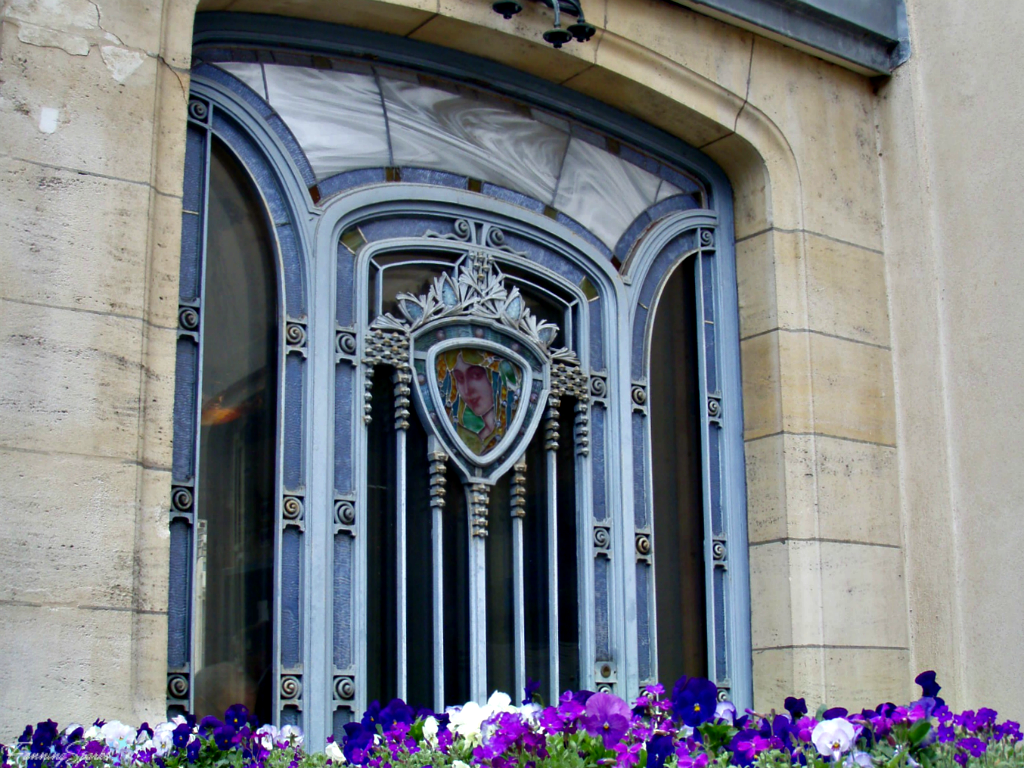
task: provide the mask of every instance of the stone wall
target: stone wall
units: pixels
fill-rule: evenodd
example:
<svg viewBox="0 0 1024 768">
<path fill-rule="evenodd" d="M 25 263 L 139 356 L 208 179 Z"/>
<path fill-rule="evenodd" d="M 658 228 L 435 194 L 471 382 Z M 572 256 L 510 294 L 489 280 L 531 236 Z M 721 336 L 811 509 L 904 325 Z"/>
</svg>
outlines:
<svg viewBox="0 0 1024 768">
<path fill-rule="evenodd" d="M 507 23 L 480 0 L 204 0 L 199 9 L 270 12 L 368 27 L 486 56 L 606 101 L 701 148 L 724 168 L 734 184 L 744 387 L 756 704 L 776 707 L 787 693 L 853 705 L 908 698 L 912 670 L 936 666 L 959 704 L 994 701 L 998 654 L 1020 646 L 1017 638 L 986 636 L 986 622 L 1020 629 L 1020 612 L 998 613 L 1007 598 L 1003 572 L 1020 573 L 1011 503 L 1022 473 L 1012 471 L 1015 440 L 1013 391 L 1012 312 L 1014 217 L 1007 165 L 993 190 L 956 153 L 973 127 L 993 146 L 1010 149 L 1004 109 L 990 125 L 971 126 L 965 110 L 949 125 L 930 94 L 980 93 L 978 108 L 1020 84 L 977 85 L 999 62 L 978 40 L 958 79 L 946 80 L 942 63 L 969 46 L 943 40 L 941 19 L 966 14 L 949 0 L 913 1 L 916 58 L 882 89 L 864 77 L 661 0 L 586 0 L 587 17 L 600 28 L 593 42 L 558 52 L 538 42 L 549 18 L 535 5 Z M 164 711 L 167 539 L 174 336 L 184 128 L 193 4 L 186 0 L 143 3 L 109 0 L 8 0 L 3 6 L 0 45 L 0 200 L 0 437 L 3 525 L 0 540 L 0 738 L 36 719 L 159 718 Z M 969 26 L 979 38 L 999 20 L 980 13 Z M 1006 688 L 1007 707 L 1024 708 L 1024 697 Z M 1001 159 L 990 150 L 978 159 L 992 169 Z M 954 216 L 965 202 L 977 225 Z M 1009 27 L 996 51 L 1011 51 Z M 923 7 L 939 18 L 916 24 Z"/>
</svg>

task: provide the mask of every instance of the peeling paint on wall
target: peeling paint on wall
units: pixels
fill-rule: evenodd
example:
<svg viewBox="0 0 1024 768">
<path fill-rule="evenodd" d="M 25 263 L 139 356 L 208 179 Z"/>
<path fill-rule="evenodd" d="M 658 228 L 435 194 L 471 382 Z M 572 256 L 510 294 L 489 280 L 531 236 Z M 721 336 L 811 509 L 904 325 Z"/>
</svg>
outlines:
<svg viewBox="0 0 1024 768">
<path fill-rule="evenodd" d="M 146 58 L 143 53 L 114 46 L 104 46 L 100 48 L 102 59 L 116 82 L 122 83 L 138 69 Z"/>
<path fill-rule="evenodd" d="M 51 134 L 55 132 L 58 124 L 60 113 L 58 109 L 50 107 L 43 107 L 40 112 L 39 129 L 42 133 Z"/>
</svg>

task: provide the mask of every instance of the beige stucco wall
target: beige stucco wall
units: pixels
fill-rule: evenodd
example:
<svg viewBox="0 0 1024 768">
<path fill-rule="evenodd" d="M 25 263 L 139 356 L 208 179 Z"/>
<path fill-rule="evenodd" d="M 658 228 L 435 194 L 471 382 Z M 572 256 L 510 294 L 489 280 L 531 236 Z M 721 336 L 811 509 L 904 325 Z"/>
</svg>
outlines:
<svg viewBox="0 0 1024 768">
<path fill-rule="evenodd" d="M 920 95 L 927 89 L 956 89 L 927 50 L 947 51 L 938 20 L 921 26 L 918 57 L 879 93 L 869 79 L 672 4 L 651 0 L 587 0 L 587 17 L 601 28 L 593 42 L 557 52 L 537 42 L 548 21 L 536 6 L 506 23 L 481 0 L 209 0 L 201 7 L 267 11 L 365 26 L 487 56 L 611 103 L 700 147 L 724 168 L 734 184 L 744 387 L 756 704 L 776 708 L 789 693 L 852 706 L 910 697 L 912 670 L 935 666 L 957 693 L 997 681 L 985 654 L 999 646 L 973 639 L 1003 601 L 979 603 L 975 585 L 998 592 L 998 573 L 969 563 L 1012 563 L 1012 460 L 972 462 L 973 455 L 1012 457 L 1014 420 L 1003 418 L 1012 393 L 989 382 L 1016 359 L 995 349 L 1012 338 L 1013 322 L 996 327 L 957 326 L 948 291 L 952 285 L 965 293 L 955 310 L 987 318 L 1010 311 L 1005 266 L 983 261 L 995 249 L 1008 261 L 1010 236 L 986 250 L 993 228 L 1010 229 L 1012 187 L 1000 191 L 1005 214 L 987 226 L 952 226 L 953 211 L 990 194 L 957 156 L 961 134 Z M 0 244 L 0 505 L 0 737 L 35 719 L 159 718 L 163 709 L 168 505 L 178 236 L 189 42 L 194 5 L 185 0 L 145 6 L 112 0 L 7 0 L 0 39 Z M 984 126 L 985 139 L 1009 150 L 1008 118 Z M 990 344 L 969 378 L 954 374 L 970 359 L 976 334 Z M 945 671 L 973 642 L 976 662 Z M 1008 547 L 986 561 L 962 553 Z M 957 117 L 969 137 L 978 136 L 965 111 Z M 932 0 L 939 16 L 961 12 Z M 921 269 L 935 273 L 919 291 Z M 946 450 L 964 435 L 963 450 Z M 983 263 L 985 279 L 969 277 Z"/>
<path fill-rule="evenodd" d="M 1024 273 L 1020 259 L 1024 228 L 1021 204 L 1024 80 L 1018 50 L 1024 27 L 1024 7 L 1019 3 L 961 3 L 954 0 L 909 0 L 914 56 L 879 93 L 880 142 L 895 365 L 902 523 L 907 551 L 907 576 L 912 658 L 916 668 L 937 668 L 955 704 L 964 707 L 990 706 L 1018 718 L 1024 714 L 1024 698 L 1017 683 L 1024 674 L 1024 608 L 1019 587 L 1024 575 L 1024 530 L 1021 511 L 1024 497 L 1024 400 L 1021 385 L 1024 351 L 1018 331 L 1024 326 Z"/>
</svg>

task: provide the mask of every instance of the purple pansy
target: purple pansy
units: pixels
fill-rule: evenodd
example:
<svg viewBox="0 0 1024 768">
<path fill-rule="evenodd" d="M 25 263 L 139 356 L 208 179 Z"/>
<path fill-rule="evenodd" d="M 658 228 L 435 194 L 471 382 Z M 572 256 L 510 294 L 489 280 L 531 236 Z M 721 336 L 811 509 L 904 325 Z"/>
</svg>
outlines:
<svg viewBox="0 0 1024 768">
<path fill-rule="evenodd" d="M 622 739 L 629 727 L 631 711 L 625 701 L 610 693 L 596 693 L 589 697 L 581 723 L 589 735 L 602 738 L 605 748 L 610 749 Z"/>
<path fill-rule="evenodd" d="M 702 678 L 682 676 L 677 682 L 673 690 L 672 698 L 673 712 L 674 717 L 690 727 L 696 727 L 712 719 L 714 715 L 717 703 L 717 686 L 709 680 Z"/>
</svg>

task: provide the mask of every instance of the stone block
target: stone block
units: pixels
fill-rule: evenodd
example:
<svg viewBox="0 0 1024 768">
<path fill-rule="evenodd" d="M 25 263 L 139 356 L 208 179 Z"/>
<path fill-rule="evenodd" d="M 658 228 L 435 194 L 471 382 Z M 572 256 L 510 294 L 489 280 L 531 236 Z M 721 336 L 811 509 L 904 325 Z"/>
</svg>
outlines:
<svg viewBox="0 0 1024 768">
<path fill-rule="evenodd" d="M 789 587 L 791 566 L 789 556 L 789 548 L 786 542 L 771 542 L 750 547 L 751 623 L 751 639 L 753 649 L 771 648 L 793 645 L 792 608 L 791 592 Z"/>
<path fill-rule="evenodd" d="M 0 159 L 0 182 L 5 192 L 5 203 L 0 209 L 0 237 L 6 245 L 0 251 L 0 272 L 5 276 L 0 286 L 2 298 L 141 318 L 145 301 L 147 233 L 144 224 L 148 215 L 150 190 L 148 186 L 26 163 L 8 157 Z"/>
<path fill-rule="evenodd" d="M 753 38 L 752 33 L 669 3 L 652 0 L 607 0 L 606 27 L 609 32 L 625 38 L 683 66 L 741 98 L 745 97 Z M 591 14 L 589 2 L 584 9 Z"/>
<path fill-rule="evenodd" d="M 751 106 L 759 110 L 774 124 L 790 146 L 799 170 L 804 228 L 863 246 L 878 249 L 882 247 L 882 203 L 879 179 L 874 110 L 875 99 L 870 81 L 866 78 L 764 38 L 757 36 L 753 49 L 748 99 Z M 776 226 L 795 227 L 777 222 Z"/>
<path fill-rule="evenodd" d="M 167 618 L 165 614 L 138 612 L 132 614 L 132 661 L 133 665 L 132 686 L 132 723 L 148 722 L 152 724 L 164 721 L 166 717 L 167 651 Z"/>
<path fill-rule="evenodd" d="M 0 678 L 6 682 L 0 688 L 0 732 L 10 739 L 27 725 L 50 717 L 61 724 L 73 722 L 90 723 L 98 717 L 132 723 L 132 613 L 127 610 L 92 610 L 63 607 L 37 607 L 0 603 Z"/>
<path fill-rule="evenodd" d="M 458 12 L 458 19 L 442 14 L 434 17 L 411 35 L 412 39 L 449 47 L 511 66 L 543 79 L 560 83 L 578 74 L 592 65 L 597 42 L 603 31 L 599 30 L 595 39 L 582 46 L 573 43 L 560 50 L 555 49 L 543 41 L 542 34 L 551 26 L 550 9 L 542 5 L 526 4 L 523 11 L 507 21 L 490 10 L 490 4 L 477 4 L 459 3 L 452 9 Z"/>
<path fill-rule="evenodd" d="M 177 327 L 179 272 L 180 268 L 182 207 L 181 199 L 153 193 L 149 201 L 148 282 L 144 316 L 149 324 L 168 329 Z"/>
<path fill-rule="evenodd" d="M 912 698 L 911 684 L 913 675 L 909 670 L 909 655 L 907 651 L 886 649 L 805 647 L 753 651 L 754 705 L 758 711 L 781 710 L 786 696 L 804 697 L 812 713 L 820 704 L 845 707 L 854 711 L 888 701 L 904 702 Z"/>
<path fill-rule="evenodd" d="M 823 619 L 825 644 L 839 646 L 876 646 L 904 649 L 908 646 L 908 625 L 901 549 L 894 547 L 828 542 L 814 543 L 820 550 L 822 602 L 821 615 Z"/>
<path fill-rule="evenodd" d="M 0 344 L 0 413 L 0 445 L 44 452 L 70 452 L 136 460 L 139 435 L 142 321 L 94 313 L 22 304 L 0 299 L 0 326 L 4 332 Z"/>
<path fill-rule="evenodd" d="M 625 38 L 606 33 L 596 51 L 596 65 L 563 83 L 568 87 L 616 107 L 649 123 L 699 148 L 729 134 L 742 100 L 729 92 L 681 66 Z"/>
<path fill-rule="evenodd" d="M 198 6 L 198 11 L 213 10 L 229 10 L 233 12 L 261 13 L 302 18 L 363 28 L 399 35 L 407 35 L 430 18 L 438 9 L 438 0 L 389 0 L 385 3 L 372 0 L 347 0 L 341 3 L 327 3 L 316 0 L 236 0 L 225 2 L 218 0 L 202 0 Z"/>
<path fill-rule="evenodd" d="M 818 529 L 822 538 L 900 546 L 901 536 L 896 449 L 892 447 L 849 441 L 819 435 L 814 437 L 816 459 L 813 476 L 817 486 L 818 514 Z M 794 442 L 806 442 L 809 438 L 793 438 Z"/>
<path fill-rule="evenodd" d="M 139 471 L 140 480 L 139 499 L 135 520 L 133 554 L 133 608 L 142 611 L 166 613 L 168 597 L 169 545 L 169 518 L 171 483 L 170 471 L 145 468 Z M 163 641 L 166 647 L 166 633 Z"/>
<path fill-rule="evenodd" d="M 176 346 L 176 330 L 147 325 L 145 329 L 145 346 L 140 398 L 142 411 L 141 427 L 141 460 L 146 467 L 157 469 L 170 469 L 173 457 L 173 409 L 175 385 Z"/>
<path fill-rule="evenodd" d="M 118 459 L 0 450 L 5 525 L 0 528 L 0 559 L 5 577 L 0 582 L 0 602 L 17 602 L 41 605 L 111 607 L 125 609 L 131 607 L 133 587 L 133 539 L 135 534 L 137 466 Z"/>
<path fill-rule="evenodd" d="M 892 366 L 891 354 L 888 350 L 815 334 L 809 334 L 814 397 L 814 429 L 817 433 L 894 446 L 896 438 L 895 411 L 893 399 Z"/>
<path fill-rule="evenodd" d="M 0 112 L 0 132 L 5 138 L 5 153 L 22 160 L 143 183 L 150 183 L 157 58 L 116 46 L 91 47 L 87 56 L 70 56 L 63 49 L 26 44 L 18 40 L 16 24 L 5 23 L 0 30 L 4 55 L 0 68 L 1 94 L 6 106 Z M 104 59 L 101 47 L 116 49 Z"/>
<path fill-rule="evenodd" d="M 743 134 L 732 133 L 701 147 L 702 151 L 718 164 L 727 175 L 732 186 L 734 209 L 734 231 L 736 239 L 746 237 L 767 230 L 775 217 L 773 209 L 788 193 L 779 180 L 770 176 L 762 149 L 751 144 L 753 138 Z M 777 200 L 772 198 L 772 188 L 778 186 Z"/>
<path fill-rule="evenodd" d="M 888 346 L 890 342 L 889 321 L 884 259 L 881 254 L 811 234 L 807 234 L 804 239 L 806 257 L 807 309 L 809 328 L 826 333 L 878 345 Z"/>
</svg>

